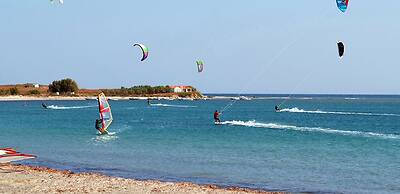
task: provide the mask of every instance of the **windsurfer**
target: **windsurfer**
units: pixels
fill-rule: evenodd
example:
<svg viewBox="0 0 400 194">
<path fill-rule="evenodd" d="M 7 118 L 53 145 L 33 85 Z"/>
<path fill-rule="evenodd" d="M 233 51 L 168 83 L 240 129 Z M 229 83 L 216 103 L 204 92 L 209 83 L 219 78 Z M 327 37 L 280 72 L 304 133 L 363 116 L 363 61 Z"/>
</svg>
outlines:
<svg viewBox="0 0 400 194">
<path fill-rule="evenodd" d="M 101 132 L 103 127 L 102 126 L 102 122 L 103 124 L 102 119 L 96 119 L 95 128 L 99 131 Z"/>
<path fill-rule="evenodd" d="M 98 96 L 99 109 L 100 117 L 99 119 L 96 119 L 96 129 L 102 134 L 108 134 L 108 131 L 107 131 L 113 120 L 111 112 L 111 108 L 105 95 L 103 94 L 105 93 L 100 93 Z"/>
</svg>

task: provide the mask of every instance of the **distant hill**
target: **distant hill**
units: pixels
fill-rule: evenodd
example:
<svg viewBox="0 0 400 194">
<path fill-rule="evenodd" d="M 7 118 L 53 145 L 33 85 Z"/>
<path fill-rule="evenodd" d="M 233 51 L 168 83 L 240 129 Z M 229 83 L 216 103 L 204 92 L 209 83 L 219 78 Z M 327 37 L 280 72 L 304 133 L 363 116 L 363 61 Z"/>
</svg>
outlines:
<svg viewBox="0 0 400 194">
<path fill-rule="evenodd" d="M 12 95 L 16 93 L 13 93 L 13 91 L 17 93 L 16 94 L 20 95 L 43 95 L 47 96 L 48 94 L 48 87 L 47 85 L 43 85 L 31 83 L 26 83 L 26 84 L 6 85 L 0 85 L 0 95 Z"/>
</svg>

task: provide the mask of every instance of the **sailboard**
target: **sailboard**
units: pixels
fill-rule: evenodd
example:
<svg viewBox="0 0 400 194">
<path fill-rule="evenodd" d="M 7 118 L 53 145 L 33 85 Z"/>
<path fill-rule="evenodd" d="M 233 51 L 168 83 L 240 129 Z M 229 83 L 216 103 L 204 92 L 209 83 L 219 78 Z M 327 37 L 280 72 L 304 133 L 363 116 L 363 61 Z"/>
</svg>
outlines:
<svg viewBox="0 0 400 194">
<path fill-rule="evenodd" d="M 112 114 L 111 112 L 111 108 L 108 102 L 108 100 L 104 93 L 100 93 L 98 96 L 99 113 L 101 121 L 102 121 L 102 126 L 99 130 L 100 133 L 103 134 L 108 134 L 108 129 L 111 124 L 113 120 Z"/>
</svg>

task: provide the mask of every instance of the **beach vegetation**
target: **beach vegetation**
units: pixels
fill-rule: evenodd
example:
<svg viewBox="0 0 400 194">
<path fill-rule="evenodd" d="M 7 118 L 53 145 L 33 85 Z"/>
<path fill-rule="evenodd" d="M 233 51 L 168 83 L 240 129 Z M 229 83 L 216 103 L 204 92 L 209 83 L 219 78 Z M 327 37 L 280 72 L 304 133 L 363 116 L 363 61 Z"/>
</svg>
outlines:
<svg viewBox="0 0 400 194">
<path fill-rule="evenodd" d="M 201 98 L 202 96 L 202 94 L 196 90 L 195 91 L 195 88 L 193 92 L 186 92 L 178 93 L 178 96 L 182 98 Z"/>
<path fill-rule="evenodd" d="M 29 93 L 29 95 L 39 95 L 42 93 L 38 90 L 30 90 Z"/>
<path fill-rule="evenodd" d="M 9 94 L 12 95 L 18 95 L 19 94 L 19 90 L 15 87 L 9 89 Z"/>
<path fill-rule="evenodd" d="M 192 97 L 192 93 L 190 92 L 182 92 L 177 94 L 179 95 L 177 96 L 184 98 Z"/>
<path fill-rule="evenodd" d="M 10 94 L 9 90 L 0 89 L 0 96 L 10 95 L 8 94 Z"/>
<path fill-rule="evenodd" d="M 109 89 L 101 90 L 108 96 L 140 96 L 156 94 L 164 94 L 173 92 L 173 90 L 168 86 L 153 86 L 145 85 L 141 85 L 139 86 L 134 86 L 129 88 L 123 87 L 122 87 L 119 89 Z"/>
<path fill-rule="evenodd" d="M 78 84 L 73 80 L 69 78 L 65 78 L 67 79 L 57 80 L 53 81 L 49 86 L 49 90 L 51 93 L 55 93 L 66 94 L 77 93 L 79 89 Z"/>
</svg>

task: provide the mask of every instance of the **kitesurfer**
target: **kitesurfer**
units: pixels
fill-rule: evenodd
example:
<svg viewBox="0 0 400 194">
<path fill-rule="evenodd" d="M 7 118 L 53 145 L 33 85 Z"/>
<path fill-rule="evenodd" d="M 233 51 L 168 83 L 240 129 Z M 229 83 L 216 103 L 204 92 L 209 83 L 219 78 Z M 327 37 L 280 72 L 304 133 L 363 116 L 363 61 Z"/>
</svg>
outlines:
<svg viewBox="0 0 400 194">
<path fill-rule="evenodd" d="M 277 106 L 275 106 L 275 111 L 280 111 L 281 109 Z"/>
<path fill-rule="evenodd" d="M 44 103 L 42 103 L 42 107 L 46 109 L 48 108 L 46 104 Z"/>
<path fill-rule="evenodd" d="M 215 123 L 220 123 L 221 122 L 219 118 L 219 117 L 221 113 L 216 110 L 214 113 L 214 117 Z"/>
<path fill-rule="evenodd" d="M 103 124 L 102 119 L 96 119 L 95 128 L 99 131 L 101 131 L 102 127 L 102 122 Z"/>
<path fill-rule="evenodd" d="M 147 98 L 147 104 L 150 105 L 151 105 L 150 100 L 151 99 Z"/>
</svg>

